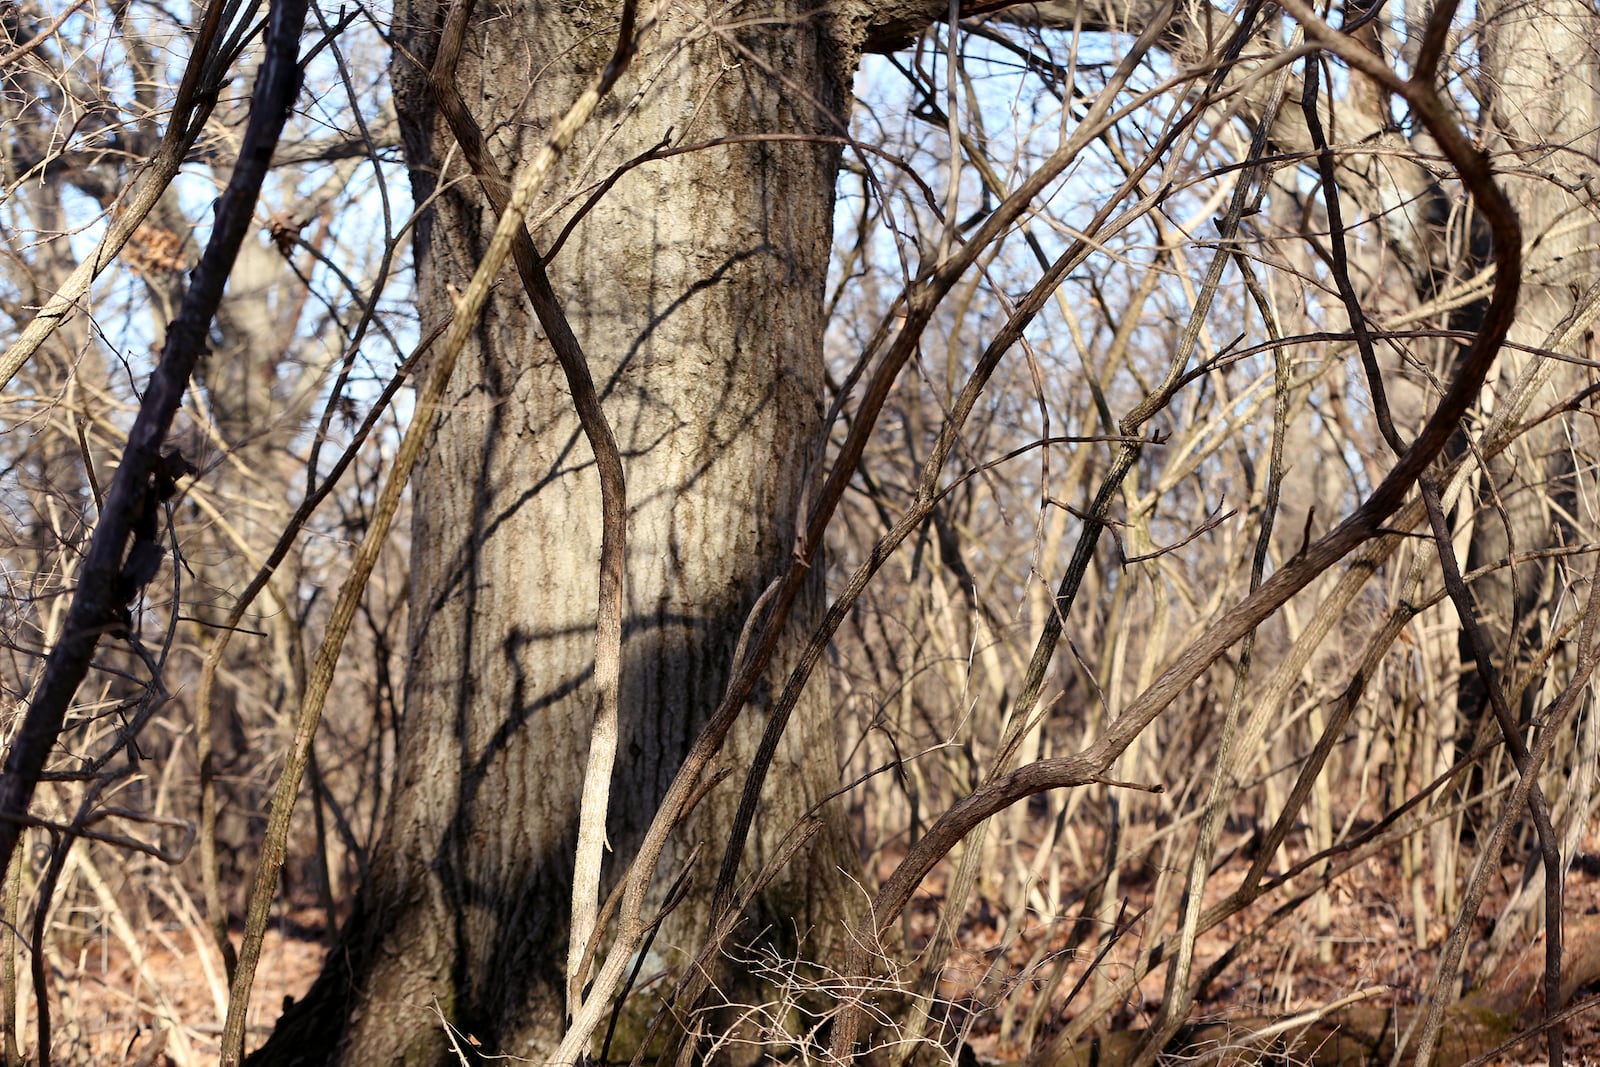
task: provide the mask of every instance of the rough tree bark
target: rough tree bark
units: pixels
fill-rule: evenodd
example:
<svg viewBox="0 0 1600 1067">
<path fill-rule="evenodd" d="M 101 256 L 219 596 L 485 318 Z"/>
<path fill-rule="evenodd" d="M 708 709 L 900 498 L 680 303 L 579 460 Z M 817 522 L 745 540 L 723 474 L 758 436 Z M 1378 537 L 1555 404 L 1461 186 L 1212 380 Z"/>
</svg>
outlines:
<svg viewBox="0 0 1600 1067">
<path fill-rule="evenodd" d="M 486 315 L 474 361 L 457 374 L 455 407 L 416 483 L 413 648 L 396 804 L 368 893 L 378 926 L 401 951 L 378 959 L 364 987 L 373 1004 L 348 1031 L 347 1063 L 374 1063 L 443 1053 L 443 1035 L 428 998 L 493 1051 L 536 1057 L 560 1034 L 564 977 L 560 973 L 582 773 L 595 700 L 591 682 L 599 536 L 597 483 L 561 378 L 517 292 Z M 579 226 L 551 266 L 553 281 L 594 370 L 624 458 L 631 495 L 619 739 L 609 835 L 616 857 L 629 858 L 689 743 L 721 694 L 745 617 L 792 550 L 802 488 L 820 456 L 822 299 L 829 245 L 835 149 L 806 144 L 721 147 L 642 167 L 623 178 Z M 703 25 L 670 22 L 635 64 L 635 79 L 658 78 L 607 144 L 609 111 L 569 153 L 575 178 L 596 177 L 671 135 L 688 141 L 766 132 L 834 132 L 842 93 L 819 24 L 796 5 L 774 5 L 752 30 L 731 28 L 750 9 L 708 9 Z M 479 120 L 513 159 L 537 148 L 549 105 L 563 107 L 586 87 L 609 50 L 609 12 L 531 4 L 503 9 L 462 62 L 462 84 L 536 85 L 531 98 L 486 88 Z M 836 783 L 825 695 L 818 690 L 798 720 L 766 807 L 767 832 L 752 863 Z M 421 286 L 430 301 L 470 269 L 488 221 L 473 187 L 444 198 L 425 243 Z M 786 874 L 761 925 L 825 927 L 842 898 L 837 856 L 823 853 Z M 450 148 L 429 115 L 424 85 L 398 81 L 418 198 L 432 192 L 432 167 Z M 732 813 L 733 788 L 714 791 L 665 866 L 679 868 L 697 841 L 714 850 Z M 692 891 L 656 940 L 661 963 L 679 962 L 704 926 L 706 893 Z M 437 8 L 427 2 L 402 10 L 403 32 L 426 56 Z M 730 761 L 747 764 L 758 734 L 749 728 L 730 738 Z M 694 884 L 707 886 L 708 864 L 698 864 Z"/>
<path fill-rule="evenodd" d="M 598 484 L 559 369 L 517 286 L 508 278 L 456 372 L 447 416 L 414 481 L 412 652 L 394 806 L 350 925 L 315 989 L 288 1012 L 257 1062 L 438 1063 L 450 1058 L 442 1017 L 490 1052 L 537 1058 L 552 1051 L 563 1026 L 563 954 L 581 780 L 595 698 L 591 682 L 600 529 Z M 625 460 L 630 504 L 619 749 L 609 828 L 614 882 L 700 725 L 721 696 L 741 630 L 760 593 L 790 559 L 805 486 L 821 462 L 823 302 L 838 148 L 828 142 L 722 144 L 629 171 L 579 223 L 549 265 L 553 283 L 588 357 Z M 668 140 L 677 145 L 746 135 L 843 133 L 857 29 L 830 12 L 789 1 L 663 10 L 627 77 L 566 157 L 571 189 Z M 516 0 L 478 15 L 458 71 L 459 83 L 506 170 L 540 146 L 546 124 L 590 83 L 612 47 L 611 6 Z M 470 274 L 494 221 L 434 112 L 425 75 L 448 3 L 415 0 L 396 11 L 396 90 L 417 200 L 440 194 L 416 241 L 423 318 L 431 322 L 449 312 L 449 285 Z M 754 871 L 839 777 L 825 692 L 817 688 L 797 711 L 774 769 L 745 869 Z M 826 942 L 854 898 L 838 833 L 824 832 L 769 890 L 743 934 Z M 667 882 L 703 843 L 691 891 L 655 939 L 652 964 L 674 965 L 699 946 L 715 864 L 737 801 L 737 777 L 706 797 L 662 865 Z M 748 766 L 763 722 L 760 693 L 724 752 L 731 767 Z M 797 632 L 821 606 L 819 585 L 795 615 Z M 572 207 L 534 236 L 547 249 Z"/>
</svg>

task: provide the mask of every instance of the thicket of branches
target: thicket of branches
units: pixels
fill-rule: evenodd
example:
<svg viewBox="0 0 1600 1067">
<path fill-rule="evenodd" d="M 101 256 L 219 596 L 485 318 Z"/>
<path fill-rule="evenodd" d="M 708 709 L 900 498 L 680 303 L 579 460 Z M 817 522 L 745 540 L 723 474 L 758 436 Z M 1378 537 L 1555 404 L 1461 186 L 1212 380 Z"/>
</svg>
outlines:
<svg viewBox="0 0 1600 1067">
<path fill-rule="evenodd" d="M 866 63 L 843 157 L 828 300 L 831 444 L 867 443 L 827 534 L 828 628 L 815 637 L 845 759 L 837 786 L 866 869 L 852 952 L 816 973 L 764 959 L 795 999 L 762 1015 L 770 1041 L 842 1056 L 856 1038 L 947 1056 L 977 1034 L 1034 1065 L 1060 1063 L 1096 1034 L 1140 1030 L 1131 1058 L 1148 1062 L 1214 998 L 1304 1026 L 1366 998 L 1396 1009 L 1379 1054 L 1428 1059 L 1454 999 L 1503 974 L 1543 930 L 1547 967 L 1522 1026 L 1555 1016 L 1595 974 L 1585 930 L 1555 937 L 1596 806 L 1593 423 L 1595 258 L 1595 16 L 1580 5 L 1325 9 L 1280 5 L 974 10 Z M 151 1048 L 148 1025 L 180 1066 L 215 1055 L 270 806 L 331 614 L 415 412 L 410 374 L 445 326 L 416 316 L 408 241 L 418 216 L 398 151 L 382 11 L 313 6 L 298 48 L 304 79 L 271 162 L 171 425 L 143 469 L 90 644 L 94 659 L 50 751 L 4 886 L 5 1061 L 107 1062 Z M 23 710 L 43 700 L 47 654 L 74 636 L 70 615 L 160 355 L 207 271 L 200 253 L 241 208 L 221 196 L 240 166 L 258 73 L 269 66 L 261 3 L 29 2 L 0 9 L 3 382 L 0 410 L 0 682 L 13 798 Z M 398 521 L 363 587 L 306 769 L 274 912 L 282 929 L 332 937 L 382 830 L 405 670 L 409 540 Z M 1591 109 L 1521 118 L 1560 78 L 1529 78 L 1526 32 L 1563 51 Z M 1360 941 L 1381 944 L 1382 967 L 1326 970 Z M 712 3 L 690 20 L 711 35 L 741 15 Z M 665 1003 L 685 976 L 665 974 L 630 991 Z M 573 179 L 568 216 L 615 176 Z M 1543 1027 L 1544 1055 L 1562 1056 L 1560 1023 Z M 893 382 L 881 411 L 864 402 L 878 380 Z M 198 1004 L 178 974 L 208 979 Z"/>
</svg>

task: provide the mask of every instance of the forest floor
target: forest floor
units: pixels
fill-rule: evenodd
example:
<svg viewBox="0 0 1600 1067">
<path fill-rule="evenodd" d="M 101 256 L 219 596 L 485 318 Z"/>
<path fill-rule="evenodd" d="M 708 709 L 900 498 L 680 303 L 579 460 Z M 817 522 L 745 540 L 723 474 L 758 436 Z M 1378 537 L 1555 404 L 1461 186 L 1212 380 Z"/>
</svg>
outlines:
<svg viewBox="0 0 1600 1067">
<path fill-rule="evenodd" d="M 1254 948 L 1243 951 L 1202 999 L 1191 1018 L 1198 1024 L 1236 1023 L 1241 1038 L 1268 1018 L 1276 1019 L 1314 1011 L 1333 1002 L 1366 993 L 1403 1014 L 1421 1001 L 1453 915 L 1432 915 L 1424 940 L 1417 937 L 1411 891 L 1392 855 L 1372 859 L 1343 877 L 1330 893 L 1324 922 L 1310 903 L 1285 920 Z M 1048 981 L 1052 954 L 1064 949 L 1072 922 L 1024 920 L 1022 932 L 1007 943 L 1001 914 L 981 899 L 968 910 L 939 995 L 969 1010 L 968 1042 L 982 1063 L 1024 1061 L 1034 1045 L 1093 1000 L 1098 978 L 1125 973 L 1150 933 L 1135 922 L 1103 958 L 1075 1000 L 1034 1033 L 1018 1025 L 1033 1004 L 1032 993 Z M 1600 916 L 1600 828 L 1592 828 L 1567 878 L 1564 910 L 1570 926 L 1578 916 Z M 1195 974 L 1241 941 L 1283 898 L 1275 894 L 1198 938 Z M 1116 1030 L 1142 1030 L 1154 1022 L 1162 1002 L 1166 970 L 1160 969 L 1141 982 L 1112 1022 Z M 1468 951 L 1466 974 L 1483 957 L 1493 920 L 1517 885 L 1521 869 L 1505 864 L 1483 904 Z M 1566 1023 L 1567 1064 L 1600 1067 L 1600 1011 L 1599 1007 Z M 1120 880 L 1118 896 L 1130 918 L 1152 901 L 1156 871 L 1146 870 Z M 1543 936 L 1516 944 L 1496 973 L 1542 973 Z M 1530 1040 L 1484 1067 L 1516 1067 L 1546 1063 L 1543 1040 Z M 920 945 L 931 938 L 943 897 L 931 892 L 919 898 L 914 935 Z M 1225 866 L 1208 884 L 1207 906 L 1235 887 L 1249 863 L 1242 859 Z M 1055 997 L 1070 987 L 1097 950 L 1092 943 L 1078 948 Z M 1573 1000 L 1598 991 L 1592 987 L 1578 991 Z M 1240 1062 L 1245 1056 L 1232 1055 L 1221 1062 Z M 937 871 L 927 887 L 936 888 Z"/>
<path fill-rule="evenodd" d="M 71 958 L 49 957 L 55 1063 L 75 1065 L 214 1064 L 227 996 L 219 965 L 196 924 L 150 922 L 130 927 L 143 963 L 137 967 L 125 942 L 92 916 L 57 918 L 88 932 Z M 1417 1003 L 1445 931 L 1445 918 L 1434 918 L 1423 946 L 1414 931 L 1412 897 L 1395 862 L 1381 857 L 1348 874 L 1332 893 L 1321 929 L 1312 906 L 1303 908 L 1229 968 L 1196 1011 L 1208 1021 L 1251 1020 L 1297 1014 L 1381 985 L 1388 1003 L 1403 1010 Z M 1025 1059 L 1028 1012 L 1063 951 L 1076 909 L 1052 923 L 1029 910 L 1014 937 L 1006 939 L 1003 909 L 980 897 L 969 908 L 939 991 L 966 1024 L 966 1040 L 982 1064 Z M 280 913 L 268 931 L 252 997 L 251 1044 L 265 1037 L 286 996 L 304 995 L 327 952 L 325 915 L 309 903 Z M 1566 915 L 1600 915 L 1600 837 L 1592 833 L 1567 882 Z M 1568 1064 L 1600 1067 L 1599 1009 L 1574 1019 L 1566 1025 Z M 1144 980 L 1115 1019 L 1117 1029 L 1140 1029 L 1150 1023 L 1159 1007 L 1164 971 Z M 948 871 L 931 875 L 906 924 L 907 935 L 919 945 L 932 935 Z M 1204 936 L 1197 950 L 1197 969 L 1224 953 L 1266 912 L 1247 911 Z M 1148 931 L 1133 923 L 1100 962 L 1101 975 L 1114 976 L 1127 966 Z M 1117 891 L 1131 918 L 1145 906 L 1156 882 L 1152 871 L 1123 874 Z M 1055 989 L 1058 1002 L 1097 950 L 1092 944 L 1078 947 Z M 1530 1041 L 1492 1063 L 1507 1067 L 1544 1063 L 1542 1042 Z M 1496 915 L 1519 872 L 1507 866 L 1481 911 L 1486 918 Z M 1033 1041 L 1060 1026 L 1060 1006 L 1041 1014 Z M 1480 957 L 1491 919 L 1481 918 L 1470 962 Z M 1093 975 L 1067 1012 L 1086 1006 L 1096 991 Z M 1226 867 L 1211 883 L 1225 888 L 1237 883 L 1231 867 Z M 30 1011 L 24 1026 L 31 1047 L 35 1020 Z M 184 1021 L 174 1030 L 162 1018 Z"/>
</svg>

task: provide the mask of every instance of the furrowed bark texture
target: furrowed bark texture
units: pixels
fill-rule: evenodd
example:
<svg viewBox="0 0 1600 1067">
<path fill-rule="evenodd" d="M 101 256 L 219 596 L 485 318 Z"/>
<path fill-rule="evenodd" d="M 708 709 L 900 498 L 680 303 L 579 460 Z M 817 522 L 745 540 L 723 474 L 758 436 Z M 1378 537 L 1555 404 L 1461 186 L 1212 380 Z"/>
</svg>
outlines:
<svg viewBox="0 0 1600 1067">
<path fill-rule="evenodd" d="M 411 657 L 394 808 L 343 946 L 305 1002 L 288 1011 L 262 1061 L 351 1064 L 438 1063 L 451 1058 L 440 1016 L 493 1052 L 537 1059 L 553 1050 L 562 1030 L 564 943 L 581 784 L 596 696 L 592 682 L 600 525 L 598 482 L 559 369 L 510 272 L 456 372 L 438 436 L 415 476 Z M 837 149 L 817 144 L 719 146 L 628 172 L 572 232 L 549 271 L 592 368 L 625 461 L 630 503 L 619 746 L 609 822 L 608 886 L 616 880 L 700 725 L 720 697 L 746 614 L 792 552 L 803 487 L 821 456 L 823 306 Z M 600 177 L 670 135 L 676 143 L 773 131 L 837 133 L 845 65 L 814 13 L 789 2 L 671 12 L 644 39 L 630 72 L 568 154 L 558 191 Z M 506 171 L 539 148 L 548 121 L 589 85 L 613 46 L 611 6 L 519 0 L 480 10 L 461 59 L 457 81 Z M 442 121 L 436 121 L 424 74 L 401 58 L 395 83 L 418 202 L 452 180 L 417 240 L 423 320 L 449 313 L 449 283 L 470 276 L 494 221 L 475 183 L 465 181 Z M 805 811 L 838 782 L 827 696 L 819 687 L 794 717 L 745 866 L 756 870 Z M 744 936 L 769 928 L 780 941 L 826 942 L 846 892 L 839 843 L 826 832 L 771 890 Z M 699 945 L 717 856 L 738 797 L 727 784 L 704 800 L 661 867 L 668 882 L 698 841 L 708 846 L 689 895 L 656 937 L 646 972 L 681 962 Z M 395 37 L 426 66 L 447 5 L 416 0 L 396 12 Z M 734 767 L 749 765 L 769 694 L 759 693 L 724 753 Z M 818 585 L 795 618 L 796 637 L 821 607 Z M 547 249 L 567 214 L 534 235 Z M 772 677 L 784 677 L 793 656 L 781 655 Z M 637 111 L 615 121 L 638 92 Z"/>
</svg>

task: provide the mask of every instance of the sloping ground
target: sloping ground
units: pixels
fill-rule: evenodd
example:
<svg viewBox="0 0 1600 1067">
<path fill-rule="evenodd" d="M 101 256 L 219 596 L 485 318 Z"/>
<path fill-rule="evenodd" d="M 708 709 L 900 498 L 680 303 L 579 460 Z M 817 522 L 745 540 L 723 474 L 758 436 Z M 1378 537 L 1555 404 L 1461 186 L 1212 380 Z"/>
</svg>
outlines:
<svg viewBox="0 0 1600 1067">
<path fill-rule="evenodd" d="M 1309 905 L 1273 929 L 1262 942 L 1240 956 L 1207 991 L 1194 1016 L 1196 1023 L 1169 1050 L 1172 1063 L 1312 1063 L 1342 1067 L 1369 1062 L 1387 1063 L 1395 1041 L 1394 1019 L 1404 1028 L 1415 1017 L 1447 930 L 1447 917 L 1434 912 L 1423 937 L 1414 924 L 1412 889 L 1394 856 L 1378 856 L 1349 873 L 1335 888 L 1322 926 Z M 1094 979 L 1072 1004 L 1052 1006 L 1049 1025 L 1031 1039 L 1019 1025 L 1054 961 L 1066 957 L 1064 923 L 1035 919 L 1033 929 L 1009 940 L 993 904 L 978 899 L 971 907 L 939 994 L 960 1009 L 954 1021 L 979 1063 L 1052 1067 L 1114 1067 L 1123 1063 L 1159 1010 L 1166 973 L 1159 969 L 1130 992 L 1121 1011 L 1097 1027 L 1099 1046 L 1088 1040 L 1051 1062 L 1040 1057 L 1040 1047 L 1092 998 Z M 1489 979 L 1475 971 L 1496 916 L 1519 883 L 1521 867 L 1508 861 L 1492 883 L 1467 954 L 1468 995 L 1451 1009 L 1436 1065 L 1468 1064 L 1537 1025 L 1542 1017 L 1543 937 L 1522 944 Z M 1600 829 L 1592 827 L 1566 881 L 1565 1001 L 1571 1006 L 1600 988 Z M 1600 1003 L 1589 1003 L 1563 1024 L 1569 1066 L 1600 1066 Z M 1202 936 L 1195 967 L 1202 969 L 1244 938 L 1273 906 L 1267 901 L 1259 911 L 1242 913 Z M 1138 950 L 1160 933 L 1133 924 L 1099 964 L 1112 977 L 1126 973 Z M 930 936 L 942 898 L 941 871 L 927 882 L 910 935 L 916 945 Z M 1546 1062 L 1543 1040 L 1535 1036 L 1487 1060 L 1486 1067 L 1518 1067 Z M 1132 917 L 1150 902 L 1155 879 L 1135 871 L 1125 875 L 1118 894 Z M 1071 986 L 1097 951 L 1092 939 L 1072 953 L 1055 999 Z M 1226 869 L 1213 879 L 1207 903 L 1237 883 Z"/>
<path fill-rule="evenodd" d="M 1330 1067 L 1387 1064 L 1395 1046 L 1396 1010 L 1367 1001 L 1334 1012 L 1314 1021 L 1299 1022 L 1296 1018 L 1242 1017 L 1189 1029 L 1168 1050 L 1192 1062 L 1197 1060 L 1230 1064 L 1258 1059 Z M 1490 1063 L 1543 1062 L 1543 1039 L 1535 1032 L 1543 1015 L 1542 940 L 1497 978 L 1450 1008 L 1433 1063 L 1438 1067 L 1458 1067 L 1494 1054 L 1520 1035 L 1530 1035 Z M 1600 916 L 1582 916 L 1567 923 L 1563 970 L 1563 1000 L 1573 1006 L 1574 1021 L 1568 1024 L 1570 1064 L 1589 1064 L 1600 1050 L 1592 1028 L 1600 1011 L 1600 997 L 1588 997 L 1572 1005 L 1573 995 L 1600 980 Z M 1123 1031 L 1082 1045 L 1045 1067 L 1116 1067 L 1127 1062 L 1143 1036 L 1138 1031 Z M 1398 1019 L 1404 1027 L 1410 1012 Z"/>
<path fill-rule="evenodd" d="M 1403 1027 L 1412 1017 L 1434 962 L 1433 950 L 1420 947 L 1401 903 L 1409 897 L 1393 862 L 1381 859 L 1352 874 L 1335 895 L 1328 927 L 1318 932 L 1310 914 L 1298 915 L 1229 969 L 1197 1011 L 1197 1023 L 1171 1050 L 1173 1064 L 1306 1063 L 1334 1067 L 1387 1061 L 1397 1012 Z M 205 967 L 205 934 L 194 924 L 150 923 L 137 926 L 144 964 L 136 968 L 115 936 L 95 936 L 91 915 L 76 922 L 88 935 L 49 952 L 56 1064 L 214 1064 L 225 996 L 216 961 Z M 1008 941 L 997 903 L 974 899 L 939 993 L 969 1014 L 961 1064 L 1023 1064 L 1036 1049 L 1002 1033 L 1002 1022 L 1023 1017 L 1041 987 L 1039 961 L 1060 955 L 1064 924 L 1029 918 L 1030 927 Z M 1451 1010 L 1439 1067 L 1460 1067 L 1537 1024 L 1542 1015 L 1543 941 L 1538 938 Z M 322 966 L 321 912 L 306 905 L 270 929 L 250 1019 L 253 1035 L 265 1035 L 285 996 L 301 995 Z M 1600 836 L 1591 833 L 1567 883 L 1565 996 L 1582 998 L 1600 984 L 1600 880 L 1594 860 Z M 1121 1067 L 1159 1005 L 1164 972 L 1143 982 L 1097 1043 L 1086 1042 L 1044 1067 Z M 1565 1023 L 1569 1065 L 1600 1065 L 1600 1004 L 1593 1004 Z M 942 870 L 929 879 L 911 917 L 910 936 L 918 942 L 931 933 L 944 886 Z M 1198 947 L 1201 966 L 1227 950 L 1257 918 L 1246 914 L 1211 931 Z M 1535 1037 L 1488 1061 L 1494 1067 L 1521 1067 L 1545 1062 L 1542 1041 Z M 1521 871 L 1509 866 L 1483 909 L 1480 937 Z M 1149 931 L 1133 930 L 1100 965 L 1113 976 Z M 1129 871 L 1120 891 L 1136 914 L 1149 883 Z M 1057 1000 L 1096 953 L 1092 945 L 1078 949 Z M 1306 1022 L 1326 1006 L 1381 987 L 1386 991 Z M 1081 997 L 1064 1012 L 1055 1004 L 1044 1037 L 1087 998 Z M 1318 959 L 1318 938 L 1335 946 L 1329 960 Z M 32 1014 L 24 1023 L 24 1045 L 32 1045 Z M 1435 947 L 1443 934 L 1442 919 L 1427 939 Z"/>
<path fill-rule="evenodd" d="M 165 924 L 143 927 L 143 967 L 134 967 L 123 947 L 109 936 L 87 940 L 75 958 L 55 957 L 50 970 L 54 1064 L 72 1067 L 115 1067 L 121 1065 L 190 1067 L 216 1064 L 226 992 L 220 961 L 203 967 L 200 953 L 211 950 L 193 935 L 200 931 Z M 264 1038 L 287 996 L 303 994 L 319 970 L 326 949 L 309 928 L 294 923 L 267 931 L 249 1022 L 254 1040 Z M 23 1052 L 33 1048 L 35 1020 L 31 1012 L 23 1023 Z M 28 982 L 25 957 L 21 977 Z"/>
</svg>

